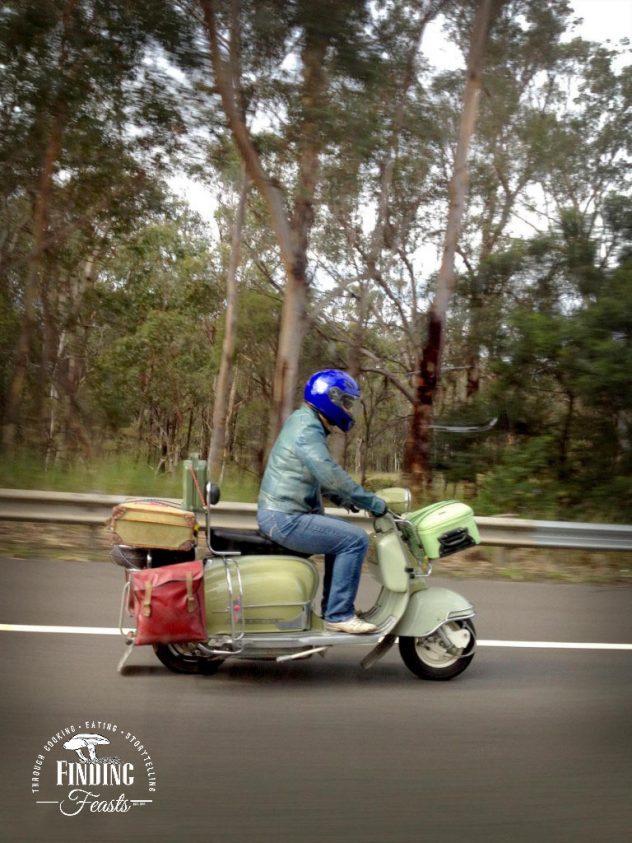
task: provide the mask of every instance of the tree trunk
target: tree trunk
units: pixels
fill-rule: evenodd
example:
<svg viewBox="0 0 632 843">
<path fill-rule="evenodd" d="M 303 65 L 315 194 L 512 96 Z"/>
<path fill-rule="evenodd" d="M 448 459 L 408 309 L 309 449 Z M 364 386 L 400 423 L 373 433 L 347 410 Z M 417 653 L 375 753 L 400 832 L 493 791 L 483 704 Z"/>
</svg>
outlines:
<svg viewBox="0 0 632 843">
<path fill-rule="evenodd" d="M 379 257 L 384 246 L 385 232 L 400 137 L 405 124 L 407 95 L 415 79 L 415 67 L 426 25 L 435 18 L 446 4 L 448 0 L 436 0 L 425 8 L 422 2 L 419 18 L 411 38 L 403 68 L 403 72 L 393 104 L 389 141 L 381 166 L 381 174 L 375 221 L 369 240 L 368 251 L 362 255 L 365 266 L 364 271 L 358 282 L 357 315 L 351 331 L 352 335 L 346 357 L 347 371 L 357 381 L 363 369 L 364 349 L 370 312 L 369 285 L 371 281 L 381 282 L 378 266 Z M 335 434 L 330 443 L 330 450 L 339 463 L 344 453 L 344 436 Z"/>
<path fill-rule="evenodd" d="M 221 52 L 214 3 L 210 0 L 199 0 L 204 16 L 216 84 L 233 138 L 249 176 L 266 203 L 279 248 L 286 279 L 274 381 L 270 443 L 293 408 L 298 376 L 298 365 L 305 327 L 305 319 L 309 285 L 306 273 L 308 240 L 313 222 L 313 201 L 318 175 L 321 130 L 317 116 L 326 83 L 323 66 L 329 36 L 314 28 L 306 32 L 305 45 L 302 52 L 303 72 L 302 100 L 305 116 L 301 127 L 298 184 L 292 217 L 288 217 L 280 186 L 265 170 L 240 108 L 239 29 L 239 1 L 233 0 L 231 7 L 230 44 L 227 58 Z"/>
<path fill-rule="evenodd" d="M 232 451 L 232 443 L 235 434 L 234 429 L 234 416 L 237 390 L 238 372 L 235 372 L 232 381 L 228 402 L 225 426 L 227 433 L 225 439 L 224 448 L 221 457 L 221 466 L 219 474 L 217 478 L 220 487 L 223 482 L 227 455 L 230 445 Z M 228 434 L 232 431 L 230 437 Z"/>
<path fill-rule="evenodd" d="M 61 152 L 62 139 L 67 117 L 63 97 L 63 80 L 59 81 L 61 88 L 51 108 L 51 126 L 42 158 L 33 206 L 33 246 L 28 258 L 24 284 L 23 311 L 16 347 L 15 360 L 12 373 L 8 383 L 0 443 L 3 450 L 9 450 L 15 446 L 20 415 L 31 355 L 32 344 L 36 330 L 37 306 L 40 290 L 42 261 L 46 247 L 50 198 L 55 168 Z M 65 72 L 67 61 L 67 33 L 78 0 L 69 0 L 62 16 L 62 36 L 58 71 L 60 75 Z"/>
<path fill-rule="evenodd" d="M 480 347 L 477 346 L 475 349 L 470 350 L 467 359 L 466 392 L 466 401 L 470 401 L 478 395 L 480 384 Z"/>
<path fill-rule="evenodd" d="M 233 225 L 230 260 L 227 277 L 225 329 L 220 367 L 217 381 L 213 412 L 211 442 L 208 459 L 209 478 L 219 478 L 223 468 L 228 408 L 233 378 L 233 367 L 236 337 L 237 309 L 237 275 L 240 262 L 242 235 L 249 184 L 249 179 L 243 166 L 239 197 Z"/>
<path fill-rule="evenodd" d="M 64 283 L 60 281 L 56 284 L 58 295 L 56 304 L 57 326 L 50 325 L 50 332 L 55 335 L 55 343 L 50 355 L 50 374 L 47 389 L 49 397 L 48 415 L 49 419 L 46 452 L 46 464 L 60 462 L 73 457 L 80 446 L 84 456 L 88 458 L 92 455 L 92 444 L 83 422 L 84 414 L 80 403 L 79 392 L 85 376 L 86 347 L 88 339 L 88 331 L 83 321 L 81 312 L 88 290 L 94 285 L 98 252 L 94 250 L 85 260 L 77 274 Z"/>
<path fill-rule="evenodd" d="M 469 146 L 475 127 L 484 55 L 491 24 L 500 7 L 502 0 L 481 0 L 476 5 L 466 72 L 467 78 L 455 157 L 454 171 L 449 187 L 449 209 L 441 264 L 438 275 L 435 295 L 428 314 L 426 341 L 419 356 L 418 370 L 415 374 L 415 397 L 405 454 L 405 468 L 411 488 L 417 496 L 423 496 L 429 487 L 431 479 L 430 456 L 430 440 L 434 398 L 440 377 L 441 361 L 445 339 L 445 327 L 448 307 L 456 285 L 454 266 L 455 256 L 462 225 L 468 191 L 468 169 L 467 165 Z"/>
<path fill-rule="evenodd" d="M 64 120 L 61 111 L 55 115 L 48 142 L 43 157 L 33 209 L 33 227 L 34 243 L 28 260 L 24 283 L 23 311 L 16 347 L 15 360 L 11 377 L 8 384 L 2 433 L 2 446 L 5 451 L 11 449 L 16 443 L 18 425 L 31 355 L 31 348 L 36 330 L 37 312 L 37 304 L 40 292 L 42 258 L 44 253 L 48 222 L 49 202 L 55 165 L 59 157 Z"/>
</svg>

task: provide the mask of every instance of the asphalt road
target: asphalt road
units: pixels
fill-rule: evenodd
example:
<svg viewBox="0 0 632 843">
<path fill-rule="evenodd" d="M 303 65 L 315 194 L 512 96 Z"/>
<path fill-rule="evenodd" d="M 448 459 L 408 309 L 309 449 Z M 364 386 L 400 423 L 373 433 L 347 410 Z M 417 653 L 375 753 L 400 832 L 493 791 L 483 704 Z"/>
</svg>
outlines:
<svg viewBox="0 0 632 843">
<path fill-rule="evenodd" d="M 0 789 L 2 841 L 158 841 L 394 843 L 471 841 L 606 843 L 630 839 L 632 824 L 632 651 L 481 647 L 468 671 L 450 683 L 418 681 L 401 663 L 396 649 L 367 672 L 358 666 L 362 651 L 343 647 L 301 663 L 229 663 L 213 677 L 171 675 L 146 647 L 135 651 L 128 676 L 115 673 L 123 643 L 115 636 L 0 632 L 2 741 Z M 632 588 L 504 583 L 435 579 L 474 600 L 479 638 L 558 642 L 632 642 Z M 140 764 L 132 741 L 121 745 L 125 733 L 138 737 L 150 754 L 157 782 L 152 802 L 126 812 L 62 814 L 56 804 L 37 804 L 31 786 L 38 755 L 44 757 L 40 770 L 50 789 L 60 744 L 44 749 L 48 741 L 71 725 L 78 732 L 109 734 L 120 758 Z M 6 560 L 0 560 L 0 623 L 116 627 L 122 574 L 112 565 Z M 363 582 L 361 604 L 368 604 L 374 585 Z"/>
</svg>

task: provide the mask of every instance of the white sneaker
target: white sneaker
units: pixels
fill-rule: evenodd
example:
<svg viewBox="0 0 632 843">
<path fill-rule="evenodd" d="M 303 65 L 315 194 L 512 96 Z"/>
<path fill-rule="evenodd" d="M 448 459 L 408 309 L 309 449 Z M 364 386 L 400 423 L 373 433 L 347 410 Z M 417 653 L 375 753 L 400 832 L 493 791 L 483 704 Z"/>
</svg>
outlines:
<svg viewBox="0 0 632 843">
<path fill-rule="evenodd" d="M 377 626 L 367 622 L 354 615 L 347 620 L 340 622 L 326 622 L 325 626 L 327 631 L 348 633 L 351 634 L 363 634 L 373 632 L 377 630 Z"/>
</svg>

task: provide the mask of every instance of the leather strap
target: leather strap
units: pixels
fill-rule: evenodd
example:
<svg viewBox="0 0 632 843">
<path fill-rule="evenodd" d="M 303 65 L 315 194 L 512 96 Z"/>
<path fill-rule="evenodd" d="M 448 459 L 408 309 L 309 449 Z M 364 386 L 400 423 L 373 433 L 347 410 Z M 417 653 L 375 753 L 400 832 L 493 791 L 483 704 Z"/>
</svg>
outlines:
<svg viewBox="0 0 632 843">
<path fill-rule="evenodd" d="M 187 601 L 188 612 L 193 613 L 196 607 L 196 603 L 195 598 L 193 594 L 193 575 L 191 572 L 187 572 L 186 577 Z"/>
<path fill-rule="evenodd" d="M 152 585 L 150 581 L 145 581 L 145 594 L 143 604 L 143 615 L 148 618 L 151 614 L 151 603 Z"/>
</svg>

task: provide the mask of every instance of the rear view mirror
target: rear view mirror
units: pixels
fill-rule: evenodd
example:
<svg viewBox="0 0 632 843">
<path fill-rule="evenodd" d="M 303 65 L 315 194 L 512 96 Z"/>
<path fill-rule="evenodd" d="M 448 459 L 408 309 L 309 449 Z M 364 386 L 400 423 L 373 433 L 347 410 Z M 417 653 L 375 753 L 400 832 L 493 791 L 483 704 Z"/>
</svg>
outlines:
<svg viewBox="0 0 632 843">
<path fill-rule="evenodd" d="M 206 496 L 207 506 L 214 506 L 219 502 L 220 498 L 220 488 L 216 484 L 209 481 L 206 485 Z"/>
</svg>

